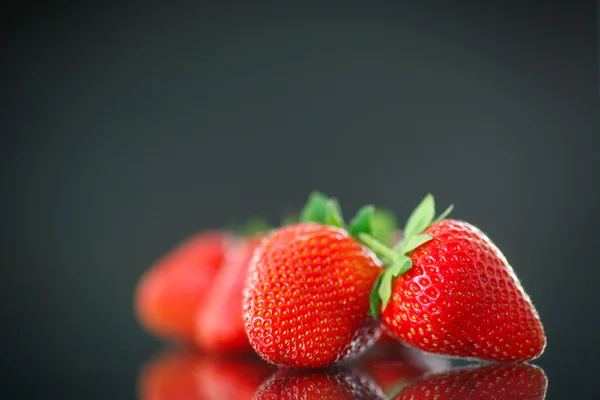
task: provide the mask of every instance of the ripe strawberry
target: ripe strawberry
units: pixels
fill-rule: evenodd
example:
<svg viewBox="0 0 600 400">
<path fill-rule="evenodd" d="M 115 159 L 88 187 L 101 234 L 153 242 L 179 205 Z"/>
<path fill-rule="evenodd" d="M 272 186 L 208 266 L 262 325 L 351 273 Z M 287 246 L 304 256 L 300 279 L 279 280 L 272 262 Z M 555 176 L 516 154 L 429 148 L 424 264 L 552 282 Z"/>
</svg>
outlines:
<svg viewBox="0 0 600 400">
<path fill-rule="evenodd" d="M 481 400 L 541 400 L 545 399 L 547 384 L 547 379 L 543 371 L 538 367 L 526 364 L 498 364 L 472 368 L 455 369 L 445 373 L 429 376 L 408 386 L 392 399 L 397 400 L 451 400 L 458 399 Z"/>
<path fill-rule="evenodd" d="M 538 314 L 511 267 L 501 252 L 483 232 L 466 222 L 443 219 L 452 208 L 432 223 L 435 210 L 433 197 L 428 195 L 408 220 L 405 230 L 405 238 L 393 251 L 364 234 L 362 239 L 376 250 L 389 266 L 379 279 L 374 289 L 372 299 L 373 311 L 376 315 L 381 300 L 382 320 L 389 331 L 406 343 L 424 351 L 458 357 L 476 358 L 494 361 L 526 361 L 538 357 L 545 349 L 546 339 Z"/>
<path fill-rule="evenodd" d="M 376 400 L 385 398 L 379 388 L 368 378 L 348 369 L 336 368 L 331 370 L 315 371 L 282 370 L 277 373 L 264 384 L 257 392 L 254 398 L 256 400 L 293 400 L 310 399 L 333 400 Z"/>
<path fill-rule="evenodd" d="M 196 381 L 200 388 L 203 395 L 202 399 L 229 400 L 249 400 L 253 399 L 256 392 L 267 378 L 275 372 L 276 368 L 260 359 L 254 352 L 247 355 L 224 358 L 218 357 L 203 357 L 195 374 Z"/>
<path fill-rule="evenodd" d="M 259 245 L 261 240 L 260 236 L 234 240 L 228 248 L 223 265 L 207 292 L 205 298 L 200 307 L 196 318 L 195 342 L 200 349 L 216 352 L 239 352 L 251 349 L 245 329 L 242 306 L 242 294 L 250 262 L 255 249 Z"/>
<path fill-rule="evenodd" d="M 149 332 L 161 338 L 188 341 L 192 340 L 194 328 L 194 319 L 198 305 L 202 300 L 205 293 L 210 286 L 223 260 L 228 234 L 223 232 L 214 231 L 194 235 L 172 250 L 165 256 L 156 262 L 139 280 L 136 290 L 134 302 L 135 313 L 142 326 Z"/>
<path fill-rule="evenodd" d="M 372 232 L 371 224 L 374 208 L 368 207 L 362 208 L 346 230 L 336 201 L 314 193 L 302 215 L 303 222 L 276 230 L 266 238 L 256 252 L 250 268 L 244 296 L 244 315 L 247 333 L 251 344 L 259 355 L 276 365 L 304 368 L 321 368 L 360 354 L 370 347 L 378 339 L 381 329 L 380 324 L 369 315 L 369 294 L 381 270 L 381 264 L 374 255 L 354 237 L 361 232 Z"/>
<path fill-rule="evenodd" d="M 175 352 L 169 351 L 152 358 L 142 369 L 138 381 L 138 396 L 140 400 L 160 400 L 175 399 L 198 400 L 214 399 L 223 400 L 251 400 L 262 383 L 274 372 L 274 368 L 253 354 L 242 357 L 218 358 L 187 352 Z"/>
<path fill-rule="evenodd" d="M 199 364 L 199 360 L 198 356 L 192 353 L 180 353 L 166 352 L 151 358 L 143 367 L 140 372 L 138 380 L 138 398 L 141 400 L 166 400 L 170 399 L 193 400 L 202 400 L 205 398 L 199 391 L 196 383 L 195 374 Z"/>
</svg>

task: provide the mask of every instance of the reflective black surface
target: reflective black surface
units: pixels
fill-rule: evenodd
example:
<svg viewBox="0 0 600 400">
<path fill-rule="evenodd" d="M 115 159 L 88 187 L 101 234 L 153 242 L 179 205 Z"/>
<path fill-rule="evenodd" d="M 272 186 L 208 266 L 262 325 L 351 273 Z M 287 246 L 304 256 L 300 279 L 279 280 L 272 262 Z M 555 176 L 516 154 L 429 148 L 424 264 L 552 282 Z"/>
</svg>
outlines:
<svg viewBox="0 0 600 400">
<path fill-rule="evenodd" d="M 163 346 L 140 329 L 132 314 L 132 294 L 137 279 L 154 260 L 191 233 L 262 214 L 275 224 L 289 210 L 298 209 L 310 191 L 318 189 L 341 199 L 350 212 L 365 203 L 380 204 L 405 217 L 426 192 L 433 192 L 440 204 L 455 204 L 455 216 L 481 227 L 505 253 L 540 313 L 548 338 L 548 349 L 536 363 L 548 377 L 548 399 L 599 399 L 597 377 L 599 372 L 598 219 L 598 127 L 597 13 L 593 3 L 533 6 L 523 2 L 465 6 L 425 2 L 414 5 L 317 5 L 227 6 L 219 2 L 152 2 L 25 4 L 10 1 L 1 7 L 0 107 L 3 226 L 2 332 L 8 396 L 54 398 L 135 399 L 141 368 Z"/>
<path fill-rule="evenodd" d="M 545 400 L 548 381 L 543 370 L 531 364 L 484 364 L 456 365 L 447 359 L 425 354 L 396 345 L 389 344 L 377 346 L 358 360 L 320 370 L 276 369 L 253 354 L 227 357 L 203 354 L 180 349 L 165 350 L 154 356 L 141 368 L 137 382 L 137 395 L 141 400 L 184 399 L 260 400 L 273 399 L 308 399 L 331 400 L 355 399 L 360 400 L 398 399 L 425 400 L 429 399 L 516 400 Z"/>
</svg>

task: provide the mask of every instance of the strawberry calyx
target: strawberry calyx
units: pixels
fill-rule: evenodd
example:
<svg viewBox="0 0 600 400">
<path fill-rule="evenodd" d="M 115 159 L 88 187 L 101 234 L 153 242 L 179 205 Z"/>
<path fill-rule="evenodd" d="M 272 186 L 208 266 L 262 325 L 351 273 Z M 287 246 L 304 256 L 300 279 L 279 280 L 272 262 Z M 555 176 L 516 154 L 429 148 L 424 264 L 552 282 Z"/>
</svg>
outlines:
<svg viewBox="0 0 600 400">
<path fill-rule="evenodd" d="M 338 200 L 335 198 L 331 198 L 320 192 L 313 192 L 310 196 L 306 205 L 300 215 L 299 221 L 304 222 L 314 222 L 346 230 L 351 236 L 360 241 L 360 236 L 364 234 L 380 243 L 392 244 L 393 238 L 396 232 L 396 223 L 394 214 L 390 211 L 377 209 L 372 205 L 366 205 L 360 208 L 347 225 L 344 219 Z"/>
<path fill-rule="evenodd" d="M 405 226 L 403 239 L 393 247 L 389 247 L 377 238 L 372 236 L 367 232 L 358 233 L 359 240 L 372 250 L 381 260 L 386 267 L 377 280 L 372 290 L 370 298 L 371 308 L 371 314 L 377 319 L 380 314 L 380 310 L 385 310 L 391 297 L 392 285 L 395 278 L 409 271 L 412 267 L 412 262 L 409 256 L 411 252 L 432 239 L 432 235 L 423 233 L 429 226 L 446 218 L 453 209 L 452 204 L 436 218 L 435 213 L 435 204 L 434 197 L 428 193 L 421 202 L 410 215 Z"/>
<path fill-rule="evenodd" d="M 250 237 L 262 235 L 269 231 L 272 228 L 268 221 L 262 218 L 256 217 L 251 217 L 245 221 L 242 225 L 234 229 L 235 232 L 238 237 Z"/>
</svg>

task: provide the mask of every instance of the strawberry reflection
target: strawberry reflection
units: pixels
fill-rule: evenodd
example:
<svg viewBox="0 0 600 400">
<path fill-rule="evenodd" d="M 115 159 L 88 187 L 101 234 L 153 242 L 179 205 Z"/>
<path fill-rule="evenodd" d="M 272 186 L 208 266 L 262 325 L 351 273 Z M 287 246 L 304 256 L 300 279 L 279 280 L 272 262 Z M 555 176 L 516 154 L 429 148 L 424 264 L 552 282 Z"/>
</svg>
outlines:
<svg viewBox="0 0 600 400">
<path fill-rule="evenodd" d="M 255 355 L 250 355 L 222 358 L 185 351 L 169 350 L 160 353 L 148 361 L 141 370 L 138 381 L 138 395 L 141 400 L 239 400 L 252 399 L 255 392 L 262 382 L 273 373 L 276 369 L 263 361 Z"/>
<path fill-rule="evenodd" d="M 379 400 L 385 398 L 384 394 L 376 384 L 368 377 L 348 368 L 339 367 L 323 370 L 301 370 L 287 369 L 278 371 L 260 387 L 253 399 L 258 400 L 309 400 L 313 399 L 326 400 Z"/>
<path fill-rule="evenodd" d="M 443 371 L 450 369 L 451 363 L 449 359 L 430 355 L 405 346 L 391 337 L 387 339 L 382 340 L 364 357 L 358 360 L 355 367 L 360 371 L 368 374 L 383 391 L 388 396 L 399 391 L 403 387 L 424 376 L 424 375 Z"/>
<path fill-rule="evenodd" d="M 547 379 L 542 369 L 533 365 L 523 364 L 497 364 L 466 368 L 457 368 L 443 373 L 430 375 L 409 385 L 392 399 L 397 400 L 428 400 L 432 399 L 445 400 L 455 399 L 486 400 L 492 399 L 499 400 L 541 400 L 545 399 L 547 383 Z"/>
</svg>

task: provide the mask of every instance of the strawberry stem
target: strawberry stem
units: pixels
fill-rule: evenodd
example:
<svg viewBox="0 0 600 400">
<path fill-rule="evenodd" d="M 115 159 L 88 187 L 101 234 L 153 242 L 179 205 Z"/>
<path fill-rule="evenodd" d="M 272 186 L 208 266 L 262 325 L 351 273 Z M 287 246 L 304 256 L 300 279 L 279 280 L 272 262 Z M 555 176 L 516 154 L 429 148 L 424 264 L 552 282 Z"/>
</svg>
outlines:
<svg viewBox="0 0 600 400">
<path fill-rule="evenodd" d="M 374 206 L 370 205 L 366 205 L 359 209 L 349 224 L 345 223 L 338 200 L 334 198 L 330 198 L 322 193 L 318 192 L 313 192 L 310 197 L 300 216 L 300 221 L 305 222 L 313 222 L 344 229 L 352 236 L 358 240 L 360 235 L 364 233 L 381 244 L 380 248 L 387 248 L 381 241 L 388 243 L 393 235 L 396 231 L 395 217 L 391 212 L 376 210 Z"/>
<path fill-rule="evenodd" d="M 391 264 L 398 258 L 399 254 L 378 240 L 364 232 L 358 234 L 359 240 L 375 253 L 378 256 L 384 261 L 384 264 Z"/>
<path fill-rule="evenodd" d="M 435 219 L 435 202 L 432 195 L 428 194 L 411 214 L 408 219 L 404 231 L 404 238 L 392 249 L 365 233 L 359 235 L 360 240 L 376 254 L 380 257 L 386 267 L 372 289 L 371 297 L 371 312 L 375 318 L 379 318 L 379 310 L 384 311 L 390 299 L 394 279 L 412 269 L 412 261 L 408 255 L 414 250 L 433 239 L 433 235 L 422 233 L 431 225 L 438 222 L 447 217 L 454 207 L 449 207 Z"/>
</svg>

